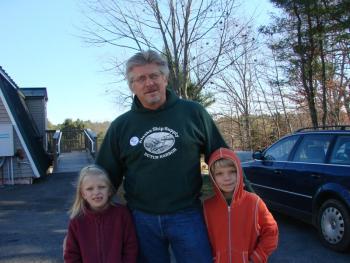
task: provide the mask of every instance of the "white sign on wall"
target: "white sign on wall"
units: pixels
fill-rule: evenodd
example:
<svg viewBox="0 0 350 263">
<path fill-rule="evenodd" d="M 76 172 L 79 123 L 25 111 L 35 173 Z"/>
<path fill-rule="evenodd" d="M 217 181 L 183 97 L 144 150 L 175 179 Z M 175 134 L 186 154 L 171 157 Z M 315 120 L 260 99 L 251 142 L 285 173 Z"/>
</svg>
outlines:
<svg viewBox="0 0 350 263">
<path fill-rule="evenodd" d="M 14 149 L 13 130 L 13 126 L 10 124 L 0 124 L 0 157 L 7 156 L 13 156 L 14 154 Z"/>
</svg>

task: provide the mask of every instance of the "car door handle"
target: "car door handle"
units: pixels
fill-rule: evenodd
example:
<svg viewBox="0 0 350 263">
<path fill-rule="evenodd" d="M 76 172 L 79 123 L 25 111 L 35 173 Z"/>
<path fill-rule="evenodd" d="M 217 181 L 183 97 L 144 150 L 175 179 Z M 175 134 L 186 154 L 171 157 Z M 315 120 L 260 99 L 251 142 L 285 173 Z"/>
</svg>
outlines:
<svg viewBox="0 0 350 263">
<path fill-rule="evenodd" d="M 315 179 L 319 179 L 320 177 L 320 175 L 318 174 L 312 174 L 309 176 Z"/>
<path fill-rule="evenodd" d="M 283 173 L 282 172 L 281 170 L 274 170 L 274 173 L 279 175 Z"/>
</svg>

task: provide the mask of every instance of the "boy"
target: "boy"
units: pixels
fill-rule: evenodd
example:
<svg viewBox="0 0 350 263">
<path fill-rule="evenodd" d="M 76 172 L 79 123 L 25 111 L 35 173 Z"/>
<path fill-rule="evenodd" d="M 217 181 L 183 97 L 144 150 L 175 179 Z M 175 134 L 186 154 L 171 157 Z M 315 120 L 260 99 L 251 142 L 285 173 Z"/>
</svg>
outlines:
<svg viewBox="0 0 350 263">
<path fill-rule="evenodd" d="M 243 174 L 239 159 L 233 151 L 225 148 L 221 148 L 212 153 L 208 163 L 210 176 L 212 180 L 215 192 L 214 196 L 204 201 L 204 213 L 214 258 L 214 262 L 267 262 L 268 256 L 276 249 L 278 241 L 278 228 L 276 222 L 263 201 L 255 194 L 247 192 L 243 188 Z"/>
</svg>

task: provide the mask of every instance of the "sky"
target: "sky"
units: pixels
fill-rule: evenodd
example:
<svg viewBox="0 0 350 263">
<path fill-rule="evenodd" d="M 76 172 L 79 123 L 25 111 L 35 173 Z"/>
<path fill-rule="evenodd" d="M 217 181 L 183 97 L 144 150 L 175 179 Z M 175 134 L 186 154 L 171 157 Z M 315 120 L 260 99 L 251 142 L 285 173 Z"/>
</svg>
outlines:
<svg viewBox="0 0 350 263">
<path fill-rule="evenodd" d="M 101 122 L 106 121 L 111 121 L 128 109 L 118 104 L 114 94 L 107 91 L 127 86 L 123 83 L 115 83 L 116 79 L 112 72 L 104 70 L 107 62 L 117 51 L 111 47 L 106 46 L 100 47 L 88 45 L 80 38 L 84 17 L 81 12 L 83 0 L 61 0 L 57 1 L 39 0 L 0 0 L 0 26 L 1 30 L 0 53 L 0 65 L 19 87 L 46 87 L 48 94 L 47 108 L 49 121 L 54 124 L 59 124 L 68 118 Z M 253 12 L 260 22 L 265 21 L 271 6 L 267 0 L 249 0 L 244 10 L 250 14 Z"/>
</svg>

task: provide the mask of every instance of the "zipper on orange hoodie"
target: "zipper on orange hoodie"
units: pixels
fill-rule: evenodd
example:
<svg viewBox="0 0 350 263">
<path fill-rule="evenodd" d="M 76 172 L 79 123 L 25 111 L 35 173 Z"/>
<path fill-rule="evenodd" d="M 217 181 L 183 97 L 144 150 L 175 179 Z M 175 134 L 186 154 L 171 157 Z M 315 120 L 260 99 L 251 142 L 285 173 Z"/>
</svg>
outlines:
<svg viewBox="0 0 350 263">
<path fill-rule="evenodd" d="M 228 230 L 229 236 L 229 262 L 232 263 L 232 254 L 231 239 L 231 210 L 229 205 L 228 208 L 228 224 L 229 232 Z"/>
</svg>

